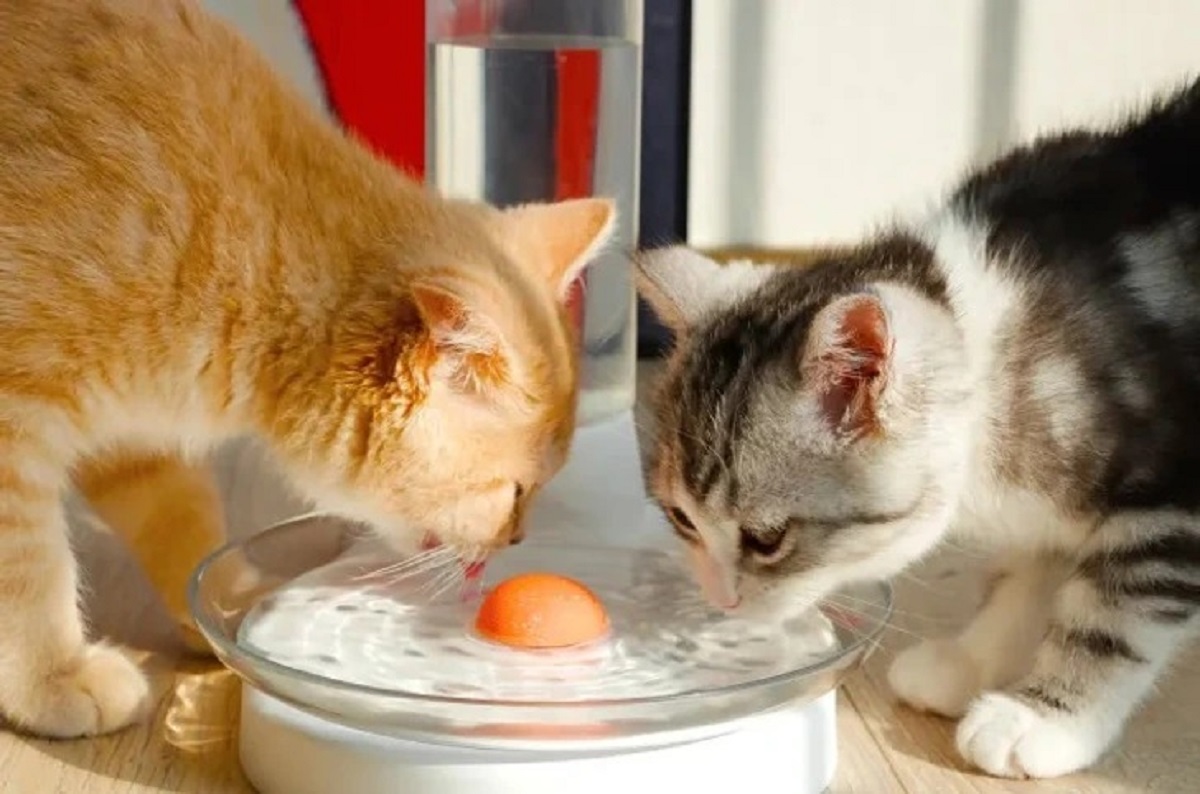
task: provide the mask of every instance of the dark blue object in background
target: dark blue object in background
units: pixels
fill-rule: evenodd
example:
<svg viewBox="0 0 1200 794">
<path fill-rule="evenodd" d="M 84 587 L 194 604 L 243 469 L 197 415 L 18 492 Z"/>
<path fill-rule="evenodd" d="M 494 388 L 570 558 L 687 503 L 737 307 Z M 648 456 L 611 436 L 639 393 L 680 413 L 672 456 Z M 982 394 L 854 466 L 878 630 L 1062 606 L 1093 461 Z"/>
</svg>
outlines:
<svg viewBox="0 0 1200 794">
<path fill-rule="evenodd" d="M 690 82 L 691 0 L 644 0 L 643 88 L 639 214 L 639 247 L 648 248 L 684 241 L 686 237 L 688 131 Z M 638 299 L 638 357 L 657 357 L 670 344 L 671 336 Z"/>
</svg>

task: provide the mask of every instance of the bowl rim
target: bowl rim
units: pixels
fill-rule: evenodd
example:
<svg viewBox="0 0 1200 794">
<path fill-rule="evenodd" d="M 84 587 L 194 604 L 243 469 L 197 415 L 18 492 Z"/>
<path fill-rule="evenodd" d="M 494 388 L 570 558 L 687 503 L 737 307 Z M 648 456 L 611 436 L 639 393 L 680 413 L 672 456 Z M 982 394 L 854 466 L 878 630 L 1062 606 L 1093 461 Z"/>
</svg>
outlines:
<svg viewBox="0 0 1200 794">
<path fill-rule="evenodd" d="M 245 538 L 226 542 L 203 558 L 189 577 L 187 592 L 188 609 L 197 627 L 214 648 L 220 660 L 235 673 L 259 687 L 263 685 L 260 674 L 249 676 L 239 666 L 249 670 L 264 669 L 287 679 L 342 693 L 396 702 L 424 703 L 484 710 L 537 710 L 570 712 L 588 709 L 625 709 L 719 698 L 783 685 L 841 668 L 846 661 L 862 654 L 864 647 L 873 642 L 890 626 L 894 611 L 894 587 L 887 579 L 853 583 L 878 588 L 880 598 L 877 608 L 871 611 L 879 615 L 870 631 L 856 634 L 853 641 L 844 644 L 835 652 L 796 669 L 717 687 L 638 697 L 564 701 L 512 700 L 425 694 L 348 682 L 287 666 L 240 645 L 221 628 L 212 625 L 198 605 L 203 577 L 217 561 L 267 535 L 284 535 L 298 525 L 319 521 L 329 521 L 347 528 L 363 525 L 335 514 L 312 511 L 276 522 Z M 631 549 L 621 546 L 586 546 L 557 542 L 538 544 L 538 548 L 611 552 Z M 230 665 L 226 658 L 240 663 Z"/>
</svg>

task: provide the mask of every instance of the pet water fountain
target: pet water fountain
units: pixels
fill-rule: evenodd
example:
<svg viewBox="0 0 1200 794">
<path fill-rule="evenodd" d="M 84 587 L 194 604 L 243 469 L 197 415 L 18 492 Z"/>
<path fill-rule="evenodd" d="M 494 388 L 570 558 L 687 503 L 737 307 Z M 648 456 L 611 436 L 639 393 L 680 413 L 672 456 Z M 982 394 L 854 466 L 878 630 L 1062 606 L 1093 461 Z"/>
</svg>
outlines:
<svg viewBox="0 0 1200 794">
<path fill-rule="evenodd" d="M 522 571 L 552 571 L 584 582 L 604 603 L 612 623 L 608 636 L 593 645 L 562 651 L 532 652 L 500 647 L 473 636 L 470 620 L 479 598 L 444 592 L 435 572 L 398 576 L 374 573 L 393 562 L 362 527 L 317 514 L 291 519 L 213 554 L 197 571 L 190 594 L 197 623 L 223 662 L 244 680 L 239 755 L 248 778 L 262 794 L 382 794 L 549 794 L 650 790 L 656 775 L 678 789 L 701 794 L 762 785 L 797 794 L 814 794 L 829 786 L 836 764 L 835 689 L 862 658 L 889 617 L 890 591 L 882 584 L 854 589 L 855 616 L 829 612 L 766 627 L 709 611 L 678 557 L 675 538 L 647 499 L 634 424 L 636 305 L 626 252 L 636 241 L 642 9 L 641 0 L 428 0 L 428 171 L 433 185 L 449 195 L 506 203 L 597 195 L 613 197 L 622 213 L 615 247 L 590 268 L 577 294 L 583 346 L 580 422 L 570 462 L 541 495 L 529 519 L 529 540 L 489 562 L 481 588 Z"/>
</svg>

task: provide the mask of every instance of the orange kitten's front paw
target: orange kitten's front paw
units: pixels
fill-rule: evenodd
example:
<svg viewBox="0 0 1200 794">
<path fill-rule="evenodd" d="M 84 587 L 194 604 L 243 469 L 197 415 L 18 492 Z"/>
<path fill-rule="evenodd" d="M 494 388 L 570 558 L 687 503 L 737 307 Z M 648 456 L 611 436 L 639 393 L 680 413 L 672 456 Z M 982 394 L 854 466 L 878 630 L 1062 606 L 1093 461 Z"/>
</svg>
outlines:
<svg viewBox="0 0 1200 794">
<path fill-rule="evenodd" d="M 125 727 L 141 719 L 148 712 L 151 692 L 148 681 L 140 668 L 118 649 L 94 644 L 86 649 L 78 662 L 62 673 L 42 680 L 23 694 L 20 706 L 12 710 L 12 717 L 22 728 L 43 736 L 55 738 L 73 738 L 108 733 Z"/>
<path fill-rule="evenodd" d="M 189 653 L 195 656 L 208 658 L 215 655 L 209 642 L 195 626 L 191 619 L 179 621 L 179 627 L 180 637 L 184 646 Z"/>
</svg>

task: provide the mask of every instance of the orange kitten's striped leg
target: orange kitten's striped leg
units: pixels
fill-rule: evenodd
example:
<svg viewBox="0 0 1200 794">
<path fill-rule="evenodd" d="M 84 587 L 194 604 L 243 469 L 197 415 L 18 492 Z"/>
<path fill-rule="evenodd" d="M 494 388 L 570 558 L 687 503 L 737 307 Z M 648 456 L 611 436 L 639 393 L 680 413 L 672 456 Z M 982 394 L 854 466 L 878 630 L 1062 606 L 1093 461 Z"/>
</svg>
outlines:
<svg viewBox="0 0 1200 794">
<path fill-rule="evenodd" d="M 209 647 L 192 623 L 186 600 L 186 585 L 197 564 L 221 543 L 224 536 L 220 498 L 210 470 L 169 454 L 122 451 L 86 461 L 75 471 L 75 482 L 102 521 L 126 540 L 181 629 L 184 641 L 196 653 L 210 653 Z"/>
<path fill-rule="evenodd" d="M 87 644 L 77 601 L 76 565 L 69 546 L 60 495 L 61 470 L 43 458 L 22 437 L 0 430 L 0 710 L 8 721 L 25 730 L 45 736 L 72 737 L 102 733 L 120 728 L 141 717 L 149 703 L 149 686 L 141 670 L 116 648 Z"/>
</svg>

